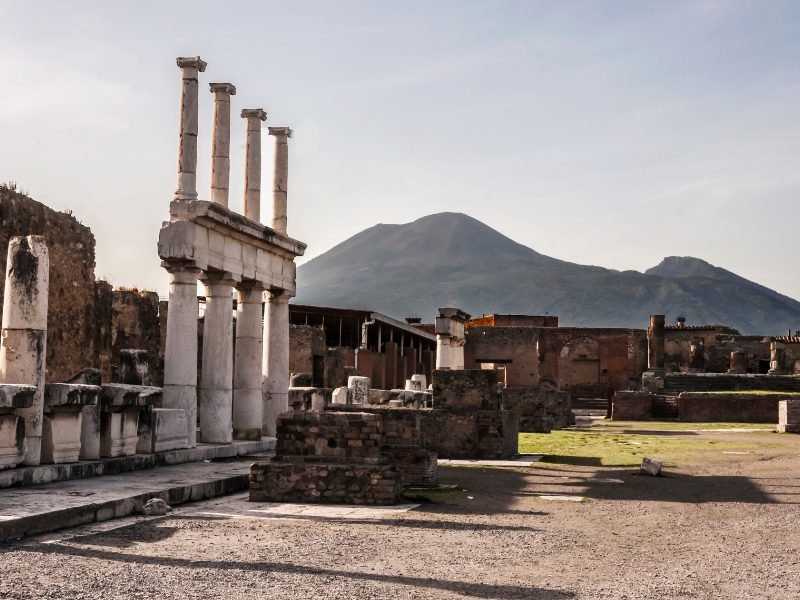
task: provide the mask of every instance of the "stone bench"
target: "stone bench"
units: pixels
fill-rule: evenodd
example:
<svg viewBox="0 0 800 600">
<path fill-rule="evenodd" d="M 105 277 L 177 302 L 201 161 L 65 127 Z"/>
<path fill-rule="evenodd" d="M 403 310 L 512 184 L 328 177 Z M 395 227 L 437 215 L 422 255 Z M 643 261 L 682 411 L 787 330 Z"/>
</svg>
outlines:
<svg viewBox="0 0 800 600">
<path fill-rule="evenodd" d="M 31 407 L 37 388 L 31 385 L 0 384 L 0 469 L 6 469 L 13 468 L 23 461 L 27 448 L 25 442 L 25 425 L 23 417 L 15 415 L 15 409 Z"/>
<path fill-rule="evenodd" d="M 93 385 L 66 383 L 54 383 L 45 385 L 45 395 L 41 453 L 41 463 L 46 464 L 51 463 L 58 464 L 76 462 L 80 459 L 82 439 L 82 421 L 84 407 L 97 405 L 103 388 Z"/>
<path fill-rule="evenodd" d="M 101 457 L 116 457 L 136 454 L 140 436 L 140 415 L 149 413 L 151 408 L 160 405 L 162 394 L 162 389 L 158 387 L 123 384 L 114 384 L 102 385 L 102 393 L 100 417 L 99 446 L 99 453 Z"/>
</svg>

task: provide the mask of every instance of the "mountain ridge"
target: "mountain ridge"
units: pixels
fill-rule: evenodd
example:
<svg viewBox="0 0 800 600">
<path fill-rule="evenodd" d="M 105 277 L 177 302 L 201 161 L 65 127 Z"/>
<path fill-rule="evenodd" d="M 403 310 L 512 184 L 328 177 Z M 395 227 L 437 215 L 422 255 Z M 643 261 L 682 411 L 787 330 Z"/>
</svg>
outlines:
<svg viewBox="0 0 800 600">
<path fill-rule="evenodd" d="M 298 291 L 296 302 L 375 310 L 398 317 L 420 315 L 430 321 L 437 306 L 454 305 L 474 314 L 493 313 L 557 314 L 564 325 L 644 328 L 650 314 L 666 314 L 669 319 L 684 315 L 691 323 L 723 323 L 746 333 L 770 335 L 785 334 L 788 328 L 800 328 L 800 302 L 698 258 L 670 256 L 643 273 L 631 270 L 621 271 L 563 261 L 539 253 L 463 213 L 435 213 L 405 224 L 378 224 L 365 229 L 304 264 L 297 271 Z"/>
</svg>

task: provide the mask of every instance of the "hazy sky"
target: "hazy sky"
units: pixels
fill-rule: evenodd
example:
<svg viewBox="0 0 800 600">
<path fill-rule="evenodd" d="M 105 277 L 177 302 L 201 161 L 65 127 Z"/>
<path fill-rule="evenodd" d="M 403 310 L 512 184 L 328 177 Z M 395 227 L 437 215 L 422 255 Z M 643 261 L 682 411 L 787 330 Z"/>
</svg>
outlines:
<svg viewBox="0 0 800 600">
<path fill-rule="evenodd" d="M 668 255 L 697 256 L 800 299 L 800 1 L 645 2 L 342 1 L 319 2 L 0 2 L 0 180 L 13 180 L 34 198 L 56 209 L 70 209 L 97 237 L 97 273 L 115 284 L 165 290 L 166 278 L 159 266 L 155 243 L 176 183 L 179 82 L 176 55 L 199 55 L 210 64 L 201 76 L 199 197 L 208 198 L 212 81 L 231 81 L 238 87 L 232 110 L 263 106 L 270 115 L 266 125 L 293 127 L 296 136 L 290 141 L 289 234 L 308 243 L 310 258 L 375 223 L 405 223 L 436 211 L 465 212 L 539 252 L 569 261 L 644 271 Z M 231 207 L 241 210 L 244 123 L 233 117 Z M 272 138 L 265 136 L 264 190 L 270 189 Z M 264 193 L 262 214 L 270 215 L 269 194 Z"/>
</svg>

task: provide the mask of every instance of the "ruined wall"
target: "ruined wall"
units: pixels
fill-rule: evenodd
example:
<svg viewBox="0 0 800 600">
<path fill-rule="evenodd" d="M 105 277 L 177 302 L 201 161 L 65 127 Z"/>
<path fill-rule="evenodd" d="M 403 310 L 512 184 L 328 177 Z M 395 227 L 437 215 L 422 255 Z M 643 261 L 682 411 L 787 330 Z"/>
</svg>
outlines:
<svg viewBox="0 0 800 600">
<path fill-rule="evenodd" d="M 96 336 L 97 311 L 95 292 L 95 240 L 91 230 L 68 213 L 54 211 L 46 206 L 12 190 L 0 186 L 0 263 L 3 275 L 0 279 L 0 311 L 4 290 L 8 242 L 12 236 L 37 235 L 44 236 L 49 250 L 50 264 L 46 378 L 48 382 L 62 382 L 86 367 L 100 368 L 100 361 Z"/>
<path fill-rule="evenodd" d="M 161 325 L 159 315 L 159 298 L 157 293 L 145 291 L 120 289 L 113 292 L 113 302 L 112 306 L 113 320 L 111 335 L 111 354 L 112 370 L 115 375 L 119 362 L 119 354 L 121 349 L 133 349 L 146 350 L 150 356 L 153 385 L 161 386 L 163 381 L 163 361 L 159 360 L 161 344 Z"/>
<path fill-rule="evenodd" d="M 527 432 L 547 432 L 553 429 L 561 429 L 572 424 L 573 418 L 571 408 L 571 395 L 567 392 L 563 392 L 543 387 L 537 388 L 504 388 L 502 398 L 504 409 L 517 411 L 520 415 L 520 431 Z"/>
<path fill-rule="evenodd" d="M 729 394 L 708 394 L 688 392 L 683 392 L 677 397 L 679 421 L 692 422 L 726 422 L 749 423 L 777 423 L 779 416 L 778 405 L 780 400 L 793 399 L 797 396 L 779 394 L 749 394 L 745 393 Z"/>
<path fill-rule="evenodd" d="M 290 373 L 306 373 L 311 375 L 313 385 L 319 387 L 327 387 L 325 376 L 325 363 L 327 352 L 325 331 L 321 327 L 298 325 L 290 325 L 289 340 L 290 345 L 289 358 Z"/>
<path fill-rule="evenodd" d="M 505 371 L 505 383 L 507 387 L 529 387 L 538 385 L 539 381 L 537 346 L 540 329 L 531 327 L 468 327 L 465 332 L 465 341 L 464 352 L 466 369 L 480 369 L 482 363 L 491 363 Z"/>
<path fill-rule="evenodd" d="M 665 367 L 672 372 L 684 372 L 688 371 L 689 355 L 689 347 L 693 339 L 699 339 L 703 341 L 705 360 L 705 371 L 711 373 L 726 373 L 730 366 L 730 354 L 734 351 L 741 351 L 745 353 L 748 373 L 765 373 L 769 370 L 770 348 L 770 339 L 762 336 L 744 336 L 720 332 L 713 328 L 702 329 L 698 328 L 666 328 L 665 333 Z"/>
</svg>

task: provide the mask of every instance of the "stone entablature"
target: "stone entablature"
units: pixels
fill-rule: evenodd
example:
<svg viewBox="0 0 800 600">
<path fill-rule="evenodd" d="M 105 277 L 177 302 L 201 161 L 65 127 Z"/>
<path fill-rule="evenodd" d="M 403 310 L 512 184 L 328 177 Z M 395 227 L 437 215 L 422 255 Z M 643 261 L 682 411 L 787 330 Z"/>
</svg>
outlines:
<svg viewBox="0 0 800 600">
<path fill-rule="evenodd" d="M 161 259 L 167 261 L 183 261 L 185 265 L 204 271 L 222 271 L 235 282 L 250 280 L 267 289 L 280 289 L 294 295 L 296 288 L 296 266 L 293 261 L 295 257 L 302 256 L 306 249 L 306 244 L 283 235 L 268 227 L 240 215 L 220 204 L 200 200 L 190 201 L 173 201 L 170 206 L 171 221 L 164 223 L 159 236 L 158 251 Z"/>
</svg>

